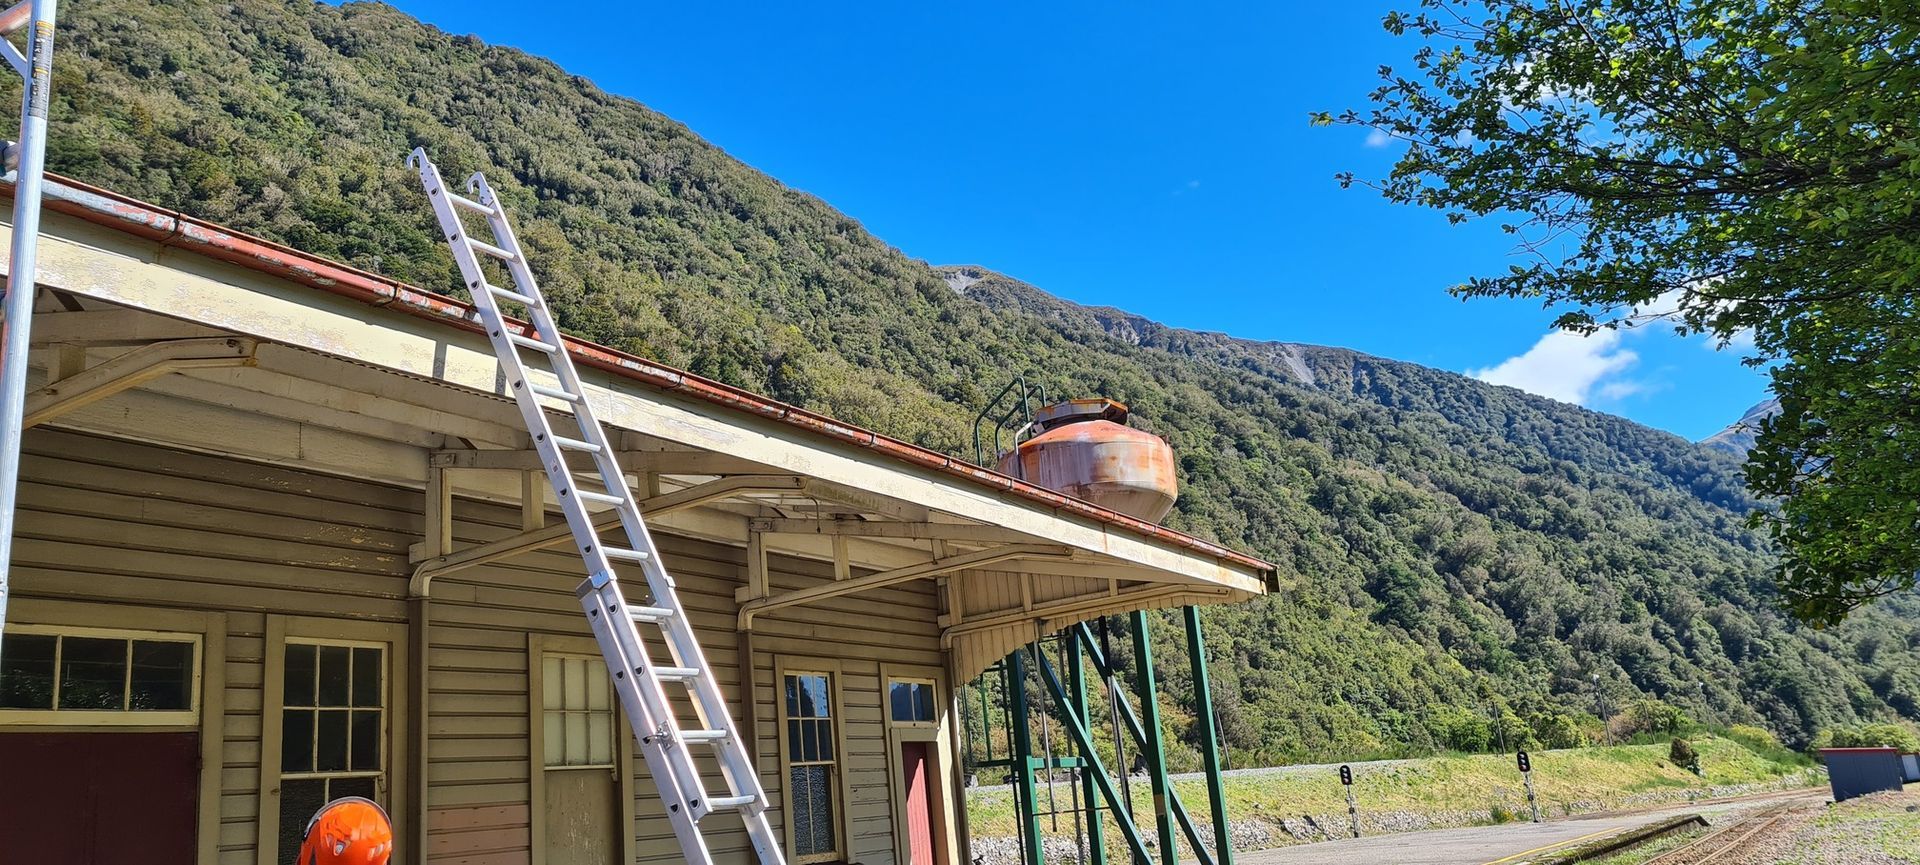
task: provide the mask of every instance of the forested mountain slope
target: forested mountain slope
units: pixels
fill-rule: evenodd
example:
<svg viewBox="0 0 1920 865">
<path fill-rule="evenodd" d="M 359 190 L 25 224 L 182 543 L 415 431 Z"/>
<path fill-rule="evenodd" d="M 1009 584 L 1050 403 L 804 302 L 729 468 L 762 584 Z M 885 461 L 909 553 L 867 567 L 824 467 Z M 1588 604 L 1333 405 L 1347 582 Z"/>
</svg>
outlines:
<svg viewBox="0 0 1920 865">
<path fill-rule="evenodd" d="M 402 156 L 423 144 L 451 177 L 481 167 L 509 201 L 564 326 L 583 335 L 957 454 L 966 454 L 973 411 L 1016 370 L 1039 374 L 1052 393 L 1107 395 L 1132 404 L 1138 424 L 1168 437 L 1179 455 L 1183 495 L 1170 523 L 1279 562 L 1290 588 L 1261 603 L 1208 611 L 1224 723 L 1238 762 L 1475 744 L 1469 713 L 1493 701 L 1549 744 L 1571 736 L 1592 704 L 1594 672 L 1616 706 L 1639 694 L 1657 695 L 1717 722 L 1760 721 L 1797 741 L 1824 724 L 1898 713 L 1920 718 L 1920 622 L 1910 601 L 1887 604 L 1827 633 L 1798 630 L 1772 610 L 1761 543 L 1743 529 L 1736 462 L 1662 432 L 1446 373 L 1335 349 L 1256 343 L 1165 328 L 1118 311 L 1078 307 L 987 271 L 936 270 L 904 256 L 825 204 L 746 167 L 672 121 L 526 54 L 435 31 L 382 4 L 327 6 L 300 0 L 92 0 L 67 13 L 55 78 L 54 170 L 433 288 L 459 285 Z M 1165 678 L 1177 692 L 1190 683 L 1170 664 Z"/>
</svg>

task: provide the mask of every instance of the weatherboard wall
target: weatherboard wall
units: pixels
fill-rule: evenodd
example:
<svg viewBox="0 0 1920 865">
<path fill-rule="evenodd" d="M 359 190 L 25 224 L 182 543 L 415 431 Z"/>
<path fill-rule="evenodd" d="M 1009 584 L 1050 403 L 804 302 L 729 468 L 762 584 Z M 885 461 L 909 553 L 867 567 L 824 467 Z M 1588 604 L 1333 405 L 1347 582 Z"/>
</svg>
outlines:
<svg viewBox="0 0 1920 865">
<path fill-rule="evenodd" d="M 233 865 L 257 861 L 274 836 L 277 752 L 278 647 L 289 636 L 377 638 L 391 647 L 388 795 L 402 823 L 418 762 L 407 750 L 407 726 L 422 707 L 408 699 L 408 545 L 421 537 L 421 493 L 276 467 L 38 428 L 27 435 L 16 557 L 14 622 L 129 627 L 160 620 L 206 632 L 202 705 L 210 718 L 200 862 Z M 561 548 L 447 575 L 433 584 L 426 644 L 425 860 L 466 865 L 532 862 L 536 820 L 529 647 L 544 638 L 584 640 L 588 634 L 573 593 L 577 565 Z M 875 864 L 896 861 L 888 732 L 882 704 L 883 675 L 902 670 L 937 678 L 943 665 L 934 586 L 924 581 L 782 610 L 758 618 L 751 642 L 754 699 L 750 716 L 762 780 L 773 796 L 775 829 L 784 822 L 776 675 L 779 669 L 830 669 L 838 679 L 846 860 Z M 734 629 L 734 590 L 745 583 L 744 549 L 664 536 L 660 541 L 724 691 L 739 695 L 742 638 Z M 629 779 L 635 835 L 630 861 L 681 861 L 642 764 Z M 518 532 L 519 510 L 460 500 L 453 530 L 462 547 Z M 831 565 L 774 556 L 768 575 L 776 593 L 833 580 Z M 743 831 L 714 835 L 718 862 L 752 862 Z"/>
<path fill-rule="evenodd" d="M 210 640 L 202 656 L 201 697 L 205 727 L 218 737 L 202 743 L 202 760 L 218 767 L 217 781 L 201 793 L 200 861 L 237 864 L 257 861 L 263 783 L 267 681 L 273 644 L 288 634 L 322 636 L 308 625 L 335 622 L 349 629 L 383 628 L 404 634 L 406 543 L 419 526 L 414 493 L 212 457 L 37 428 L 25 437 L 13 575 L 16 600 L 7 624 L 39 623 L 67 626 L 170 630 L 179 615 L 197 614 L 215 621 L 224 634 L 216 653 Z M 404 753 L 404 736 L 389 735 L 397 757 Z"/>
</svg>

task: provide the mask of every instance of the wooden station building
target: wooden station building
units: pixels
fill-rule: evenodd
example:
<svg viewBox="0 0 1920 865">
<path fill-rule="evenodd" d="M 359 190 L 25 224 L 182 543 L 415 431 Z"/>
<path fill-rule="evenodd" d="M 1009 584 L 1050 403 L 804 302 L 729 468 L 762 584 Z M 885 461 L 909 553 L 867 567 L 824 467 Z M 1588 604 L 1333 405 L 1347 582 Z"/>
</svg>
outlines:
<svg viewBox="0 0 1920 865">
<path fill-rule="evenodd" d="M 307 818 L 327 798 L 366 794 L 395 816 L 401 864 L 506 865 L 678 861 L 680 854 L 617 709 L 573 590 L 584 574 L 469 305 L 73 181 L 48 180 L 12 592 L 0 665 L 0 846 L 9 861 L 226 865 L 287 863 Z M 636 490 L 757 761 L 790 861 L 928 865 L 969 862 L 954 686 L 1046 631 L 1120 611 L 1249 600 L 1269 588 L 1273 567 L 1245 555 L 815 414 L 597 345 L 568 345 Z M 712 839 L 720 861 L 750 863 L 744 832 Z"/>
</svg>

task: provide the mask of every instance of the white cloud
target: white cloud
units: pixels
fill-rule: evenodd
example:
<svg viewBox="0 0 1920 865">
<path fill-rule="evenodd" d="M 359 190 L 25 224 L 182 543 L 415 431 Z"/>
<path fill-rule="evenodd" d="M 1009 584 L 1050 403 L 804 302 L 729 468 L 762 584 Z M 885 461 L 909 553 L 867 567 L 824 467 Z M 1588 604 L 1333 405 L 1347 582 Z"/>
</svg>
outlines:
<svg viewBox="0 0 1920 865">
<path fill-rule="evenodd" d="M 1375 128 L 1370 130 L 1365 140 L 1365 146 L 1372 148 L 1378 148 L 1386 146 L 1391 140 L 1389 134 L 1383 130 Z"/>
<path fill-rule="evenodd" d="M 1602 400 L 1615 401 L 1646 391 L 1646 385 L 1639 381 L 1627 380 L 1618 380 L 1601 384 L 1597 390 L 1598 395 Z"/>
<path fill-rule="evenodd" d="M 1632 327 L 1656 321 L 1682 322 L 1682 309 L 1687 305 L 1700 302 L 1690 296 L 1697 290 L 1696 284 L 1680 288 L 1671 289 L 1645 304 L 1635 308 L 1627 320 L 1627 326 Z M 1755 333 L 1750 327 L 1735 331 L 1724 340 L 1710 333 L 1700 334 L 1700 344 L 1709 351 L 1749 352 L 1755 348 Z M 1731 308 L 1732 301 L 1706 301 L 1722 309 Z M 1715 279 L 1701 285 L 1709 286 L 1720 281 Z"/>
<path fill-rule="evenodd" d="M 1685 288 L 1675 288 L 1663 293 L 1652 300 L 1635 308 L 1627 319 L 1627 326 L 1633 326 L 1663 320 L 1677 322 L 1681 321 L 1683 308 L 1689 299 L 1689 290 Z"/>
<path fill-rule="evenodd" d="M 1638 364 L 1639 358 L 1634 351 L 1620 347 L 1622 333 L 1616 330 L 1603 330 L 1589 336 L 1563 331 L 1547 333 L 1524 353 L 1487 368 L 1467 371 L 1469 376 L 1494 384 L 1511 386 L 1545 397 L 1584 406 L 1597 395 L 1603 399 L 1618 399 L 1639 391 L 1642 384 L 1617 377 Z"/>
</svg>

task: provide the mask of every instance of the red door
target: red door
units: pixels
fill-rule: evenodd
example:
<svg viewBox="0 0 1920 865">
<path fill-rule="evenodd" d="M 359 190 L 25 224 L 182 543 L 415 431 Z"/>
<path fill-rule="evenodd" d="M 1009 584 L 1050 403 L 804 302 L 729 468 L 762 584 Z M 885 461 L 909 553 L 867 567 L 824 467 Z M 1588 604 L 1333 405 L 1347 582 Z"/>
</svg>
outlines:
<svg viewBox="0 0 1920 865">
<path fill-rule="evenodd" d="M 0 824 L 0 858 L 9 863 L 71 863 L 75 865 L 193 865 L 195 853 L 199 750 L 196 733 L 0 733 Z"/>
<path fill-rule="evenodd" d="M 929 742 L 908 742 L 901 745 L 909 858 L 908 865 L 934 865 L 934 854 L 932 800 L 929 789 Z"/>
</svg>

